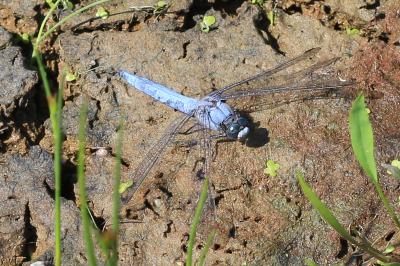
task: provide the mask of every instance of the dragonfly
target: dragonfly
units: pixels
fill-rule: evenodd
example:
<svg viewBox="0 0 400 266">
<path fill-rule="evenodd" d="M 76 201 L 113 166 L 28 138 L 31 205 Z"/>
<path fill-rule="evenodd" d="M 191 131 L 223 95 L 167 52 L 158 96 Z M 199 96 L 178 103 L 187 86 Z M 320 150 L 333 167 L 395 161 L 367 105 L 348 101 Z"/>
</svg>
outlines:
<svg viewBox="0 0 400 266">
<path fill-rule="evenodd" d="M 325 70 L 339 59 L 334 58 L 309 64 L 309 66 L 287 73 L 287 70 L 315 57 L 321 48 L 313 48 L 300 55 L 250 77 L 230 84 L 214 91 L 200 99 L 192 98 L 181 94 L 168 87 L 124 70 L 119 70 L 118 75 L 131 86 L 160 102 L 182 113 L 177 119 L 173 121 L 158 141 L 152 145 L 138 166 L 129 176 L 135 184 L 121 195 L 122 205 L 127 204 L 142 184 L 151 170 L 161 159 L 166 148 L 177 136 L 188 121 L 193 120 L 202 139 L 202 145 L 204 161 L 203 170 L 203 176 L 210 177 L 213 140 L 218 139 L 223 139 L 245 143 L 250 139 L 254 129 L 252 121 L 237 108 L 233 108 L 230 102 L 243 102 L 243 99 L 248 98 L 256 105 L 263 97 L 283 94 L 310 93 L 317 93 L 316 97 L 320 97 L 322 93 L 339 93 L 343 88 L 355 84 L 350 80 L 343 80 Z M 274 96 L 270 102 L 274 103 Z"/>
</svg>

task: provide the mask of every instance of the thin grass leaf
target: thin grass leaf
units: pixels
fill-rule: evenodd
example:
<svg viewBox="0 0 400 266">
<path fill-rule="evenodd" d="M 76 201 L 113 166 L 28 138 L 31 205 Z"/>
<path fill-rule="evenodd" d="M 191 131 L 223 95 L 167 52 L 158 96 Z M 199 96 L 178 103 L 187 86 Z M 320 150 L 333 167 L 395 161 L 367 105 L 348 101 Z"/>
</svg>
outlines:
<svg viewBox="0 0 400 266">
<path fill-rule="evenodd" d="M 85 146 L 86 128 L 86 124 L 88 107 L 86 101 L 82 105 L 80 112 L 79 129 L 78 138 L 79 142 L 77 171 L 79 191 L 80 209 L 83 227 L 83 237 L 85 242 L 86 250 L 86 256 L 88 260 L 88 266 L 97 265 L 94 249 L 93 241 L 91 235 L 91 223 L 88 211 L 86 191 L 85 170 Z"/>
<path fill-rule="evenodd" d="M 333 214 L 329 210 L 326 206 L 318 197 L 312 189 L 305 180 L 303 175 L 298 170 L 296 173 L 296 177 L 304 194 L 325 221 L 332 227 L 344 238 L 353 244 L 357 244 L 357 241 L 349 234 L 345 228 L 343 228 L 339 222 Z"/>
<path fill-rule="evenodd" d="M 56 265 L 61 265 L 61 201 L 61 188 L 62 156 L 62 106 L 63 92 L 65 84 L 65 72 L 62 72 L 61 82 L 57 94 L 57 99 L 55 105 L 57 106 L 50 108 L 56 111 L 49 115 L 53 117 L 52 122 L 54 141 L 55 144 L 54 151 L 55 191 L 55 214 L 56 250 L 56 255 L 58 252 L 58 259 L 56 258 Z"/>
<path fill-rule="evenodd" d="M 120 187 L 121 165 L 122 141 L 123 127 L 122 118 L 119 124 L 119 129 L 117 133 L 116 154 L 115 162 L 114 177 L 113 200 L 113 207 L 112 226 L 112 230 L 115 238 L 112 244 L 112 248 L 111 265 L 117 265 L 118 259 L 118 243 L 119 221 L 120 199 Z"/>
<path fill-rule="evenodd" d="M 358 161 L 363 169 L 366 173 L 374 182 L 378 182 L 377 172 L 376 167 L 374 156 L 374 141 L 372 128 L 366 108 L 363 95 L 359 95 L 353 103 L 350 113 L 349 117 L 349 121 L 351 140 L 352 145 L 355 156 Z"/>
<path fill-rule="evenodd" d="M 206 256 L 208 252 L 214 241 L 215 236 L 216 234 L 216 230 L 214 229 L 208 236 L 206 244 L 203 248 L 200 255 L 199 260 L 199 264 L 200 266 L 204 266 L 205 264 Z"/>
<path fill-rule="evenodd" d="M 49 108 L 53 110 L 50 115 L 52 122 L 53 133 L 54 141 L 54 160 L 55 182 L 55 219 L 56 255 L 55 265 L 61 265 L 61 201 L 61 187 L 62 157 L 62 131 L 61 133 L 62 117 L 61 113 L 62 111 L 62 99 L 63 91 L 65 80 L 65 75 L 63 74 L 61 79 L 61 83 L 58 92 L 58 96 L 54 106 Z"/>
<path fill-rule="evenodd" d="M 296 177 L 304 194 L 311 203 L 313 207 L 317 210 L 322 218 L 336 231 L 345 239 L 354 245 L 355 245 L 362 249 L 366 252 L 378 259 L 384 262 L 389 262 L 390 258 L 381 253 L 380 251 L 375 249 L 371 246 L 369 244 L 356 241 L 339 222 L 336 218 L 330 211 L 327 207 L 318 197 L 312 189 L 305 180 L 304 177 L 300 171 L 296 171 Z"/>
<path fill-rule="evenodd" d="M 64 84 L 65 80 L 65 75 L 62 76 L 61 83 L 58 92 L 58 97 L 56 98 L 51 95 L 51 91 L 47 75 L 40 53 L 37 50 L 35 53 L 35 57 L 38 67 L 40 77 L 42 81 L 47 98 L 54 141 L 54 163 L 55 185 L 55 262 L 54 262 L 56 266 L 61 265 L 61 151 L 62 147 L 61 124 L 61 109 L 63 89 Z"/>
<path fill-rule="evenodd" d="M 203 208 L 205 203 L 207 199 L 208 186 L 209 184 L 208 177 L 206 177 L 202 185 L 200 197 L 197 205 L 195 211 L 194 217 L 191 225 L 188 243 L 187 252 L 186 262 L 186 266 L 191 266 L 193 265 L 192 261 L 194 244 L 195 242 L 197 227 L 200 222 L 201 217 Z"/>
<path fill-rule="evenodd" d="M 380 198 L 393 221 L 395 222 L 396 226 L 400 228 L 400 223 L 394 210 L 388 200 L 385 196 L 379 183 L 374 156 L 374 140 L 372 128 L 366 108 L 363 94 L 359 95 L 353 103 L 349 117 L 349 121 L 351 140 L 353 150 L 358 161 L 363 169 L 370 178 L 373 183 Z"/>
<path fill-rule="evenodd" d="M 100 231 L 98 230 L 94 230 L 94 232 L 95 238 L 102 252 L 103 256 L 104 256 L 106 261 L 110 261 L 109 260 L 111 256 L 109 247 L 106 242 L 106 241 L 102 236 Z"/>
</svg>

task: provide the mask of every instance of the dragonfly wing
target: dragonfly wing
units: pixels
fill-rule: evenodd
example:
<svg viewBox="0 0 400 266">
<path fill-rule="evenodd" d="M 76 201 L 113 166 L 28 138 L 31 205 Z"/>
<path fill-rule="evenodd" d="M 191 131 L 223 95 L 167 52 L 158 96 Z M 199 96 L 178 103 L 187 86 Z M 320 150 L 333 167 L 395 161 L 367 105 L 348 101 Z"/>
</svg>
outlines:
<svg viewBox="0 0 400 266">
<path fill-rule="evenodd" d="M 122 204 L 124 205 L 130 201 L 136 191 L 140 186 L 145 179 L 152 168 L 158 162 L 169 143 L 174 140 L 174 139 L 180 130 L 191 117 L 186 115 L 182 115 L 177 119 L 175 120 L 158 141 L 153 144 L 142 161 L 132 174 L 130 175 L 130 179 L 134 180 L 134 186 L 129 189 L 121 195 Z"/>
<path fill-rule="evenodd" d="M 338 60 L 335 58 L 328 60 L 319 62 L 293 73 L 282 75 L 277 77 L 274 85 L 264 86 L 266 85 L 256 88 L 244 88 L 241 90 L 235 90 L 223 94 L 222 98 L 226 100 L 237 100 L 234 106 L 241 110 L 253 111 L 261 106 L 278 105 L 281 103 L 288 103 L 294 101 L 311 99 L 316 98 L 323 98 L 328 96 L 334 92 L 338 94 L 344 93 L 343 88 L 353 85 L 354 81 L 341 81 L 336 77 L 331 77 L 335 74 L 333 70 L 327 68 Z M 274 97 L 260 97 L 271 94 L 274 94 Z M 242 101 L 245 97 L 250 98 L 248 101 Z"/>
<path fill-rule="evenodd" d="M 248 87 L 253 85 L 250 85 L 257 82 L 261 83 L 267 84 L 268 80 L 272 80 L 272 77 L 276 74 L 301 62 L 306 60 L 307 58 L 311 58 L 315 56 L 319 52 L 320 48 L 314 48 L 305 52 L 301 55 L 291 59 L 276 66 L 267 70 L 245 79 L 228 85 L 214 92 L 210 93 L 210 96 L 221 95 L 233 90 L 242 88 L 243 87 Z"/>
<path fill-rule="evenodd" d="M 245 97 L 253 97 L 260 96 L 268 94 L 289 93 L 294 92 L 316 92 L 320 91 L 327 92 L 333 91 L 334 92 L 339 92 L 338 90 L 342 88 L 350 86 L 356 84 L 352 81 L 337 81 L 333 80 L 329 82 L 309 82 L 301 84 L 297 84 L 285 86 L 268 87 L 252 90 L 254 91 L 238 91 L 234 93 L 224 96 L 224 100 L 235 99 L 239 99 Z"/>
</svg>

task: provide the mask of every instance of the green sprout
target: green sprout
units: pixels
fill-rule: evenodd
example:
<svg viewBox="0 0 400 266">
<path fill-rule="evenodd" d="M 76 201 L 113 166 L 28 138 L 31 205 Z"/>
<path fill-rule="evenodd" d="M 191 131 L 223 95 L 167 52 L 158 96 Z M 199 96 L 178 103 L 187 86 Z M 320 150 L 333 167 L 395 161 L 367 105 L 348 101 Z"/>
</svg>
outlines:
<svg viewBox="0 0 400 266">
<path fill-rule="evenodd" d="M 267 15 L 268 20 L 270 23 L 270 25 L 274 26 L 275 22 L 275 12 L 272 10 L 268 12 Z"/>
<path fill-rule="evenodd" d="M 210 27 L 216 23 L 216 18 L 213 16 L 204 16 L 203 20 L 200 24 L 201 30 L 206 33 L 208 33 L 210 31 Z"/>
<path fill-rule="evenodd" d="M 168 4 L 164 1 L 160 0 L 162 1 L 158 1 L 157 4 L 154 5 L 154 14 L 160 13 L 165 10 L 168 6 Z"/>
<path fill-rule="evenodd" d="M 383 167 L 386 168 L 388 174 L 393 175 L 395 178 L 400 179 L 400 161 L 398 160 L 393 160 L 390 165 L 388 164 L 383 164 Z"/>
<path fill-rule="evenodd" d="M 133 180 L 129 180 L 126 182 L 121 182 L 119 188 L 119 193 L 121 194 L 123 193 L 129 188 L 133 185 Z"/>
<path fill-rule="evenodd" d="M 67 0 L 56 1 L 54 0 L 48 0 L 44 1 L 49 5 L 50 8 L 56 8 L 59 4 L 61 2 L 64 9 L 72 10 L 74 7 L 73 3 L 71 1 Z"/>
<path fill-rule="evenodd" d="M 74 5 L 71 1 L 67 0 L 63 0 L 61 1 L 64 8 L 64 9 L 71 10 L 74 8 Z"/>
<path fill-rule="evenodd" d="M 107 19 L 109 17 L 109 13 L 105 8 L 100 6 L 97 10 L 96 15 L 96 17 L 98 17 L 102 19 Z"/>
<path fill-rule="evenodd" d="M 389 244 L 383 252 L 384 254 L 388 254 L 392 253 L 395 249 L 395 246 L 394 246 L 390 244 Z"/>
<path fill-rule="evenodd" d="M 75 81 L 77 78 L 77 77 L 74 73 L 70 72 L 67 72 L 65 78 L 66 81 L 69 82 Z"/>
<path fill-rule="evenodd" d="M 265 170 L 264 168 L 264 172 L 265 174 L 270 176 L 273 177 L 277 176 L 277 171 L 280 167 L 280 165 L 271 160 L 267 160 Z"/>
<path fill-rule="evenodd" d="M 47 3 L 50 8 L 55 8 L 55 5 L 52 0 L 46 0 L 45 2 Z"/>
<path fill-rule="evenodd" d="M 344 30 L 346 30 L 346 34 L 352 37 L 359 35 L 360 35 L 360 30 L 356 28 L 350 27 L 348 27 Z"/>
<path fill-rule="evenodd" d="M 313 260 L 309 258 L 306 258 L 304 262 L 306 264 L 304 265 L 311 266 L 318 266 L 318 264 Z"/>
<path fill-rule="evenodd" d="M 28 44 L 29 43 L 31 38 L 29 34 L 27 33 L 21 33 L 23 34 L 18 34 L 18 39 L 24 43 L 24 44 Z"/>
<path fill-rule="evenodd" d="M 391 163 L 392 166 L 397 167 L 400 171 L 400 161 L 398 160 L 393 160 Z"/>
<path fill-rule="evenodd" d="M 252 4 L 261 6 L 264 5 L 265 1 L 266 0 L 251 0 L 251 2 Z"/>
</svg>

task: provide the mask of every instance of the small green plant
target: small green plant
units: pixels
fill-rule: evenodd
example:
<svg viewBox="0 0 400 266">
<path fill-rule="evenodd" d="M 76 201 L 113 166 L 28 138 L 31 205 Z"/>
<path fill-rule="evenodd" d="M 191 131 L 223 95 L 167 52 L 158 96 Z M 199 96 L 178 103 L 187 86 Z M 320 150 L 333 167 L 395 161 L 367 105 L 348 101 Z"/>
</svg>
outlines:
<svg viewBox="0 0 400 266">
<path fill-rule="evenodd" d="M 266 166 L 264 170 L 264 174 L 268 175 L 272 177 L 273 177 L 277 176 L 277 171 L 280 167 L 280 165 L 271 160 L 267 160 L 266 162 Z"/>
<path fill-rule="evenodd" d="M 65 9 L 72 10 L 74 7 L 74 5 L 71 1 L 67 0 L 63 0 L 61 1 L 64 8 Z"/>
<path fill-rule="evenodd" d="M 318 266 L 318 264 L 313 260 L 309 258 L 305 259 L 305 265 L 310 266 Z"/>
<path fill-rule="evenodd" d="M 202 22 L 200 24 L 201 31 L 208 33 L 210 31 L 212 26 L 216 23 L 216 18 L 213 16 L 204 16 Z"/>
<path fill-rule="evenodd" d="M 263 6 L 266 1 L 267 0 L 251 0 L 251 3 L 255 5 L 262 6 Z"/>
<path fill-rule="evenodd" d="M 109 12 L 103 7 L 101 6 L 97 8 L 96 17 L 103 19 L 107 19 L 109 16 Z"/>
<path fill-rule="evenodd" d="M 157 14 L 161 13 L 164 10 L 168 7 L 168 4 L 164 1 L 158 1 L 154 7 L 154 13 Z"/>
<path fill-rule="evenodd" d="M 352 27 L 347 27 L 345 30 L 347 35 L 351 36 L 352 37 L 360 35 L 360 30 L 356 28 Z"/>
<path fill-rule="evenodd" d="M 383 164 L 383 167 L 387 169 L 387 173 L 393 176 L 399 180 L 400 180 L 400 161 L 398 160 L 394 160 L 389 164 Z"/>
<path fill-rule="evenodd" d="M 76 74 L 75 74 L 72 72 L 67 72 L 65 78 L 66 81 L 69 82 L 75 81 L 77 78 Z"/>
<path fill-rule="evenodd" d="M 268 20 L 271 26 L 274 26 L 275 24 L 275 20 L 276 16 L 274 11 L 272 10 L 268 12 L 267 15 Z"/>
<path fill-rule="evenodd" d="M 24 43 L 25 44 L 26 44 L 30 43 L 31 39 L 30 35 L 26 33 L 23 33 L 18 35 L 18 39 Z"/>
<path fill-rule="evenodd" d="M 133 185 L 133 180 L 129 180 L 126 182 L 121 182 L 120 186 L 119 187 L 119 193 L 121 194 L 123 193 L 129 188 Z"/>
<path fill-rule="evenodd" d="M 373 183 L 380 198 L 393 221 L 399 227 L 398 219 L 392 207 L 384 195 L 379 183 L 374 156 L 374 141 L 371 124 L 368 115 L 363 95 L 359 95 L 354 102 L 350 111 L 349 120 L 350 131 L 352 147 L 356 158 L 364 171 L 370 178 L 371 182 Z M 396 258 L 391 256 L 393 249 L 388 246 L 383 252 L 376 249 L 364 238 L 358 239 L 354 237 L 344 228 L 321 200 L 307 183 L 301 173 L 297 171 L 296 177 L 303 192 L 313 206 L 327 223 L 345 239 L 365 252 L 376 258 L 381 265 L 400 265 Z"/>
<path fill-rule="evenodd" d="M 72 10 L 74 7 L 73 3 L 67 0 L 56 1 L 52 0 L 48 0 L 44 1 L 52 8 L 55 7 L 56 9 L 61 1 L 61 3 L 64 9 Z"/>
</svg>

